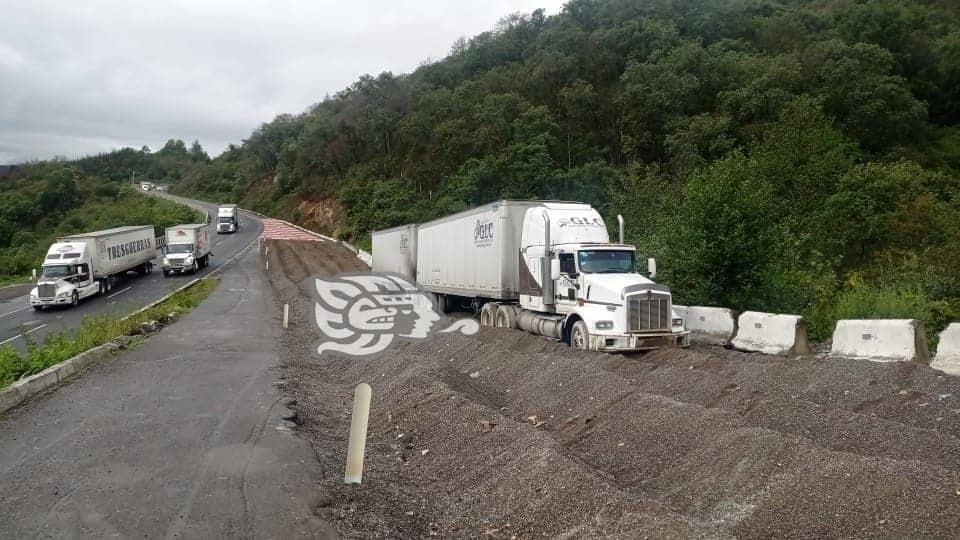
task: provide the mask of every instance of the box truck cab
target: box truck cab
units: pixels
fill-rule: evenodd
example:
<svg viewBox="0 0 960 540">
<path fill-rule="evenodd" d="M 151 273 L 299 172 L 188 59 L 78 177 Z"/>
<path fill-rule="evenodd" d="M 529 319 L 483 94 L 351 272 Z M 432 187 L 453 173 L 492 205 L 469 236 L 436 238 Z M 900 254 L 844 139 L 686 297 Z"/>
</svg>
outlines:
<svg viewBox="0 0 960 540">
<path fill-rule="evenodd" d="M 239 210 L 235 204 L 229 204 L 218 206 L 217 231 L 218 234 L 225 233 L 232 233 L 238 231 L 240 227 Z"/>
<path fill-rule="evenodd" d="M 48 250 L 38 278 L 37 286 L 31 290 L 29 302 L 37 311 L 52 306 L 77 305 L 82 299 L 99 294 L 107 294 L 111 291 L 116 280 L 132 269 L 143 275 L 150 274 L 156 254 L 153 226 L 129 226 L 64 237 L 57 240 Z"/>
<path fill-rule="evenodd" d="M 163 266 L 163 273 L 165 277 L 175 273 L 188 273 L 195 274 L 201 269 L 209 265 L 209 259 L 211 255 L 211 237 L 210 224 L 183 224 L 167 228 L 165 232 L 166 245 L 164 249 Z"/>
<path fill-rule="evenodd" d="M 420 225 L 408 225 L 373 233 L 373 271 L 397 272 L 416 280 L 418 287 L 434 294 L 442 311 L 466 308 L 479 312 L 481 325 L 515 328 L 561 340 L 576 348 L 604 351 L 634 351 L 687 346 L 689 337 L 682 320 L 673 313 L 670 288 L 654 282 L 656 261 L 648 261 L 648 276 L 639 272 L 635 247 L 623 243 L 623 222 L 620 218 L 620 243 L 611 243 L 604 220 L 590 205 L 572 202 L 503 200 Z"/>
</svg>

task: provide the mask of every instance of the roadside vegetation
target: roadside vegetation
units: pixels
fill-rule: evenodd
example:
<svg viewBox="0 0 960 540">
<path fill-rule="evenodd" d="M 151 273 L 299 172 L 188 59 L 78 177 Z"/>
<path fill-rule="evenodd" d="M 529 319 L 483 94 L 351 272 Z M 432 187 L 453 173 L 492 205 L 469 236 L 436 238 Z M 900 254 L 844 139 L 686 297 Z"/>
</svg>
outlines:
<svg viewBox="0 0 960 540">
<path fill-rule="evenodd" d="M 209 163 L 189 170 L 174 189 L 210 199 L 233 198 L 263 212 L 314 226 L 368 248 L 370 230 L 426 220 L 503 197 L 581 200 L 597 206 L 615 228 L 615 214 L 625 215 L 629 239 L 660 262 L 660 279 L 671 286 L 678 302 L 805 314 L 815 339 L 828 338 L 837 317 L 909 317 L 923 319 L 930 335 L 960 315 L 960 107 L 960 8 L 957 3 L 914 0 L 710 0 L 571 0 L 558 16 L 509 15 L 493 30 L 455 43 L 446 59 L 425 64 L 411 74 L 366 76 L 302 113 L 280 115 Z"/>
<path fill-rule="evenodd" d="M 919 0 L 646 0 L 570 0 L 559 15 L 546 16 L 543 11 L 506 16 L 493 30 L 454 43 L 448 56 L 405 75 L 368 75 L 298 114 L 281 114 L 211 160 L 199 145 L 171 139 L 160 151 L 127 149 L 75 162 L 76 170 L 118 183 L 139 170 L 143 179 L 174 184 L 174 192 L 219 202 L 234 202 L 272 216 L 290 220 L 370 249 L 370 230 L 427 220 L 500 198 L 544 198 L 586 201 L 601 210 L 615 236 L 616 213 L 626 216 L 628 239 L 646 256 L 659 258 L 660 280 L 671 286 L 679 303 L 804 314 L 814 339 L 828 338 L 837 317 L 909 317 L 924 320 L 930 338 L 948 321 L 960 318 L 960 136 L 960 3 Z M 0 233 L 0 274 L 28 271 L 38 251 L 21 251 L 9 230 Z"/>
<path fill-rule="evenodd" d="M 165 227 L 186 222 L 195 222 L 201 218 L 198 212 L 166 200 L 140 195 L 129 184 L 131 170 L 149 170 L 141 160 L 131 166 L 123 163 L 123 152 L 112 158 L 94 157 L 72 162 L 52 161 L 25 165 L 9 177 L 0 180 L 0 284 L 27 281 L 33 268 L 39 268 L 48 247 L 59 236 L 128 225 L 153 224 L 159 237 Z M 136 157 L 140 153 L 129 149 L 130 154 Z"/>
<path fill-rule="evenodd" d="M 22 354 L 10 345 L 0 347 L 0 388 L 7 386 L 22 377 L 38 373 L 49 367 L 93 348 L 104 344 L 118 337 L 135 335 L 144 323 L 156 321 L 163 325 L 172 321 L 170 314 L 175 313 L 175 317 L 181 316 L 193 309 L 211 294 L 218 284 L 218 278 L 204 278 L 193 286 L 175 294 L 160 304 L 128 318 L 112 315 L 104 315 L 85 318 L 77 331 L 49 334 L 42 343 L 33 342 L 30 335 L 24 336 L 28 344 L 26 353 Z"/>
</svg>

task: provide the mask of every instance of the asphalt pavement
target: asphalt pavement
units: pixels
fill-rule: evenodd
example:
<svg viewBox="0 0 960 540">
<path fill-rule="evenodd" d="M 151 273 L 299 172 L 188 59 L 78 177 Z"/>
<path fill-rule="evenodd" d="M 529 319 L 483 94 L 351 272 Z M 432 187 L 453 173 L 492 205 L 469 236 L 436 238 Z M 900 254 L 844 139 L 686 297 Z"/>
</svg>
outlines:
<svg viewBox="0 0 960 540">
<path fill-rule="evenodd" d="M 116 284 L 112 292 L 106 296 L 96 296 L 83 300 L 77 308 L 49 308 L 43 311 L 35 311 L 29 304 L 29 291 L 10 299 L 0 302 L 0 345 L 11 345 L 21 351 L 25 350 L 28 338 L 42 344 L 43 337 L 49 333 L 77 328 L 86 316 L 104 314 L 127 314 L 170 293 L 194 277 L 189 275 L 174 275 L 164 279 L 161 270 L 160 254 L 152 274 L 142 277 L 131 271 L 127 278 Z M 240 230 L 236 233 L 216 235 L 210 265 L 199 272 L 197 276 L 202 276 L 216 269 L 257 238 L 262 230 L 262 223 L 257 216 L 248 212 L 242 212 Z M 165 197 L 178 200 L 210 211 L 212 216 L 216 216 L 216 205 L 165 195 Z"/>
<path fill-rule="evenodd" d="M 316 483 L 322 475 L 310 446 L 283 425 L 286 409 L 274 384 L 279 374 L 280 309 L 266 283 L 261 256 L 253 248 L 224 270 L 217 290 L 194 311 L 135 348 L 89 370 L 75 380 L 0 417 L 0 538 L 107 538 L 285 538 L 333 536 L 332 529 L 314 515 Z"/>
</svg>

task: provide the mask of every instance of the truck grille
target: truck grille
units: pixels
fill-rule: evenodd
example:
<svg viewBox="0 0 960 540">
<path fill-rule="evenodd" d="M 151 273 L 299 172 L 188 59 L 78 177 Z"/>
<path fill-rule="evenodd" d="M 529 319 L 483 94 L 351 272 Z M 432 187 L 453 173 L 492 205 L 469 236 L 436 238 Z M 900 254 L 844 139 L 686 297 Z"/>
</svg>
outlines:
<svg viewBox="0 0 960 540">
<path fill-rule="evenodd" d="M 56 284 L 38 284 L 38 294 L 40 298 L 52 298 L 55 296 L 56 288 Z"/>
<path fill-rule="evenodd" d="M 630 332 L 670 331 L 671 318 L 670 295 L 647 292 L 649 293 L 635 295 L 628 297 L 628 327 Z"/>
</svg>

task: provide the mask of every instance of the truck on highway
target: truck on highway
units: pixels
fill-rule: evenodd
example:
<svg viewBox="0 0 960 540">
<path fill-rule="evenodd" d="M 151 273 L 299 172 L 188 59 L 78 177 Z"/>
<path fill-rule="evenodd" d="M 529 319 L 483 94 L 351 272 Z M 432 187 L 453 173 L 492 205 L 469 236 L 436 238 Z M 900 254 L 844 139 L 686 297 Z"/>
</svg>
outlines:
<svg viewBox="0 0 960 540">
<path fill-rule="evenodd" d="M 689 332 L 685 330 L 684 321 L 673 312 L 671 289 L 652 281 L 656 274 L 656 260 L 648 259 L 646 276 L 637 270 L 636 248 L 623 242 L 623 219 L 619 215 L 620 242 L 611 244 L 605 221 L 591 205 L 571 202 L 502 200 L 427 223 L 373 232 L 373 271 L 395 272 L 414 280 L 419 288 L 433 294 L 441 311 L 469 308 L 479 314 L 481 325 L 514 328 L 560 340 L 575 348 L 613 352 L 636 351 L 689 346 Z"/>
<path fill-rule="evenodd" d="M 236 204 L 223 204 L 218 207 L 218 213 L 217 232 L 218 234 L 238 231 L 241 225 L 239 214 L 239 210 Z"/>
<path fill-rule="evenodd" d="M 165 245 L 162 263 L 163 273 L 165 277 L 175 273 L 188 273 L 195 274 L 201 269 L 208 266 L 211 253 L 211 224 L 183 224 L 170 227 L 165 230 Z"/>
<path fill-rule="evenodd" d="M 132 270 L 142 275 L 151 273 L 156 255 L 156 250 L 153 226 L 126 226 L 101 231 L 61 237 L 49 248 L 43 263 L 37 285 L 30 293 L 30 303 L 37 311 L 52 306 L 77 306 L 82 299 L 99 294 L 108 294 L 113 288 L 116 280 Z"/>
</svg>

